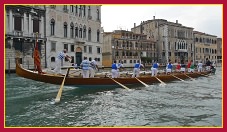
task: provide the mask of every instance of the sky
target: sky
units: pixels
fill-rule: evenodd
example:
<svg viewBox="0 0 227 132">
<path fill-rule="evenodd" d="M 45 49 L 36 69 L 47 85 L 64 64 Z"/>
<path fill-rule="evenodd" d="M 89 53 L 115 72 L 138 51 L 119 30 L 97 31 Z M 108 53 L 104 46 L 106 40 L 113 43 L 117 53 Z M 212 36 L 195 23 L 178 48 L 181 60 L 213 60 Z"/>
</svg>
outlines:
<svg viewBox="0 0 227 132">
<path fill-rule="evenodd" d="M 183 25 L 183 26 L 190 27 L 194 28 L 194 31 L 197 31 L 212 35 L 214 35 L 218 37 L 222 37 L 223 28 L 223 10 L 222 5 L 218 4 L 214 5 L 186 5 L 188 4 L 182 5 L 153 5 L 151 4 L 147 5 L 101 5 L 101 25 L 105 32 L 110 32 L 121 29 L 130 31 L 134 26 L 135 22 L 137 27 L 142 21 L 152 20 L 154 15 L 156 19 L 164 19 L 171 22 L 176 22 L 177 19 L 179 23 Z"/>
</svg>

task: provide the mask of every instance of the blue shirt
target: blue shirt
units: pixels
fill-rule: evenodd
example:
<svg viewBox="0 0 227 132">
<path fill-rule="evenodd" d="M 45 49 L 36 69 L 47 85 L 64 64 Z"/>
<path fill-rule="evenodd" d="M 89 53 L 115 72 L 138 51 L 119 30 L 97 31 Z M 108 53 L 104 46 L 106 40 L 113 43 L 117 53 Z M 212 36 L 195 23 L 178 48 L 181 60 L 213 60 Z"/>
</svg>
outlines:
<svg viewBox="0 0 227 132">
<path fill-rule="evenodd" d="M 153 66 L 153 68 L 158 68 L 158 64 L 156 63 L 154 63 Z"/>
<path fill-rule="evenodd" d="M 112 64 L 112 69 L 113 69 L 117 70 L 118 68 L 117 64 L 115 63 Z"/>
<path fill-rule="evenodd" d="M 81 64 L 83 70 L 88 70 L 89 68 L 90 62 L 87 60 L 83 60 Z"/>
<path fill-rule="evenodd" d="M 63 60 L 65 56 L 66 55 L 62 52 L 60 52 L 57 57 L 58 59 Z"/>
<path fill-rule="evenodd" d="M 172 64 L 169 63 L 167 67 L 168 69 L 172 69 Z"/>
</svg>

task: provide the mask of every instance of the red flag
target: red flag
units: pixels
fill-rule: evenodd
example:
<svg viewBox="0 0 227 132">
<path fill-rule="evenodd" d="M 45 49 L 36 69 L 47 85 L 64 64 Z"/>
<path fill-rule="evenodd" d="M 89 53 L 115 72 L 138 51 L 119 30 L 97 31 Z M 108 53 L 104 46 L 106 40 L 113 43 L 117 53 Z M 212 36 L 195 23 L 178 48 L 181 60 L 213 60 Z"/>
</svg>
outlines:
<svg viewBox="0 0 227 132">
<path fill-rule="evenodd" d="M 39 53 L 38 48 L 38 43 L 36 39 L 36 43 L 34 51 L 34 61 L 35 69 L 39 72 L 37 73 L 42 73 L 41 66 Z"/>
</svg>

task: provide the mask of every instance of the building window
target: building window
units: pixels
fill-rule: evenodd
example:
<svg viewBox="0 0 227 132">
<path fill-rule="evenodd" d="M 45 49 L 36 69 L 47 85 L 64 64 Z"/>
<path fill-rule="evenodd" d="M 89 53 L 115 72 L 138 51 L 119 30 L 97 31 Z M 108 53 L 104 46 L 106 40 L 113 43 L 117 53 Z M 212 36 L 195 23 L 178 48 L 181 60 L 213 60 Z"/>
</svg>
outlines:
<svg viewBox="0 0 227 132">
<path fill-rule="evenodd" d="M 67 37 L 67 24 L 68 23 L 64 22 L 64 37 Z"/>
<path fill-rule="evenodd" d="M 33 33 L 34 33 L 38 32 L 39 34 L 39 20 L 37 19 L 33 19 Z"/>
<path fill-rule="evenodd" d="M 55 35 L 55 20 L 53 19 L 51 19 L 51 25 L 50 23 L 51 31 L 51 35 Z"/>
<path fill-rule="evenodd" d="M 82 38 L 82 27 L 80 27 L 79 32 L 79 38 Z"/>
<path fill-rule="evenodd" d="M 99 9 L 97 9 L 97 20 L 99 21 L 100 20 Z"/>
<path fill-rule="evenodd" d="M 74 50 L 74 45 L 71 45 L 71 52 L 74 52 L 75 48 Z"/>
<path fill-rule="evenodd" d="M 88 16 L 91 17 L 91 10 L 89 5 L 88 8 Z"/>
<path fill-rule="evenodd" d="M 69 11 L 67 9 L 67 5 L 64 5 L 63 7 L 63 11 L 65 12 Z"/>
<path fill-rule="evenodd" d="M 80 4 L 79 9 L 79 18 L 82 14 L 82 6 Z"/>
<path fill-rule="evenodd" d="M 77 16 L 78 13 L 78 6 L 76 5 L 75 8 L 75 12 Z"/>
<path fill-rule="evenodd" d="M 92 53 L 92 48 L 93 47 L 89 46 L 89 53 Z"/>
<path fill-rule="evenodd" d="M 68 52 L 68 44 L 64 44 L 64 50 L 65 48 Z"/>
<path fill-rule="evenodd" d="M 100 32 L 101 31 L 97 30 L 97 42 L 99 42 L 100 36 Z"/>
<path fill-rule="evenodd" d="M 70 5 L 70 12 L 73 12 L 74 7 L 72 6 L 74 5 Z"/>
<path fill-rule="evenodd" d="M 83 11 L 84 9 L 83 16 L 86 16 L 86 6 L 84 5 Z"/>
<path fill-rule="evenodd" d="M 89 26 L 88 35 L 88 41 L 91 41 L 91 28 Z"/>
<path fill-rule="evenodd" d="M 78 27 L 75 27 L 75 38 L 79 37 L 78 36 Z"/>
<path fill-rule="evenodd" d="M 51 42 L 51 51 L 54 51 L 55 53 L 56 49 L 56 42 Z"/>
<path fill-rule="evenodd" d="M 18 31 L 21 31 L 22 26 L 21 21 L 21 17 L 17 17 L 17 16 L 13 19 L 15 19 L 14 22 L 14 29 Z"/>
<path fill-rule="evenodd" d="M 83 31 L 83 38 L 86 38 L 86 26 L 84 24 Z"/>
<path fill-rule="evenodd" d="M 87 51 L 87 46 L 84 46 L 84 53 L 88 52 Z"/>
<path fill-rule="evenodd" d="M 51 62 L 55 62 L 55 57 L 51 57 Z"/>
<path fill-rule="evenodd" d="M 74 24 L 72 22 L 70 25 L 70 33 L 72 39 L 74 36 Z"/>
<path fill-rule="evenodd" d="M 101 48 L 99 47 L 97 47 L 97 53 L 101 54 L 99 53 L 101 53 Z M 118 52 L 117 51 L 117 53 L 118 53 Z"/>
</svg>

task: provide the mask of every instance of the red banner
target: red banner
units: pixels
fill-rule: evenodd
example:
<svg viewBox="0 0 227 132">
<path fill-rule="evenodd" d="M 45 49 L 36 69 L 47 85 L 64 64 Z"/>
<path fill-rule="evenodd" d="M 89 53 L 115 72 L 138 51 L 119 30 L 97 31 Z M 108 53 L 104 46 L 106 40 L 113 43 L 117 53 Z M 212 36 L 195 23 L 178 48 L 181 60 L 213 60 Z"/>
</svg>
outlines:
<svg viewBox="0 0 227 132">
<path fill-rule="evenodd" d="M 35 70 L 39 71 L 38 72 L 38 73 L 42 73 L 41 66 L 39 53 L 38 48 L 38 43 L 36 39 L 36 43 L 34 51 L 34 60 Z"/>
</svg>

